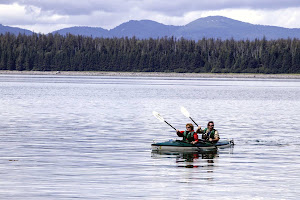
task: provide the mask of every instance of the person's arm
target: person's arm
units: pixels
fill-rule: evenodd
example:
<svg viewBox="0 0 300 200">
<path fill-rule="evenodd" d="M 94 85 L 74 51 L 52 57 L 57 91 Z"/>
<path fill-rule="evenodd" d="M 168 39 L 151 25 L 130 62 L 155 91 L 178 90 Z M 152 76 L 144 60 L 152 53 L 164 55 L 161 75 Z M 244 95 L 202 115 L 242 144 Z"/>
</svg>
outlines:
<svg viewBox="0 0 300 200">
<path fill-rule="evenodd" d="M 191 144 L 195 144 L 198 143 L 199 139 L 198 138 L 198 134 L 195 132 L 193 136 L 194 137 L 194 141 L 191 142 Z"/>
<path fill-rule="evenodd" d="M 201 140 L 207 140 L 207 136 L 205 132 L 205 128 L 204 130 L 200 128 L 202 127 L 201 126 L 197 126 L 199 127 L 197 128 L 196 133 L 201 133 L 202 134 L 201 138 L 203 139 Z"/>
<path fill-rule="evenodd" d="M 217 130 L 215 130 L 215 133 L 214 138 L 209 138 L 210 143 L 211 142 L 215 142 L 214 143 L 218 142 L 220 138 L 219 139 L 219 134 Z"/>
<path fill-rule="evenodd" d="M 176 130 L 176 132 L 179 137 L 183 137 L 183 135 L 184 131 L 182 131 Z"/>
<path fill-rule="evenodd" d="M 203 129 L 202 131 L 201 126 L 198 126 L 197 131 L 196 129 L 196 133 L 203 133 Z"/>
</svg>

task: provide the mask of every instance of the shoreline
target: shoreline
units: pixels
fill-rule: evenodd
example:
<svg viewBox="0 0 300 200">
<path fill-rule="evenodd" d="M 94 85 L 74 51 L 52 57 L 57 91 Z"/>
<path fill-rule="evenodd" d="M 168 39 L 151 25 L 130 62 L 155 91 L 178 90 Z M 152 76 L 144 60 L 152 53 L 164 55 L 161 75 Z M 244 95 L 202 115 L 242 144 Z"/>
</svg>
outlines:
<svg viewBox="0 0 300 200">
<path fill-rule="evenodd" d="M 272 79 L 300 79 L 300 74 L 252 74 L 240 73 L 242 74 L 236 73 L 177 73 L 155 72 L 117 72 L 95 71 L 18 71 L 0 70 L 0 75 L 51 75 L 74 76 L 110 76 L 133 77 L 175 77 L 198 78 L 249 78 Z"/>
</svg>

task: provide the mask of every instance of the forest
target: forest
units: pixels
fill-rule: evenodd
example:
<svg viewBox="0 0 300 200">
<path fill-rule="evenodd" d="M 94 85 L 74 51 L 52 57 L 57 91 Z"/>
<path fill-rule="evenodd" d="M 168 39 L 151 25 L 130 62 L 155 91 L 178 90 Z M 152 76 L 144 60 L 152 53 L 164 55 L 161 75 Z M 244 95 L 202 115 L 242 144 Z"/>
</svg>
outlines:
<svg viewBox="0 0 300 200">
<path fill-rule="evenodd" d="M 58 71 L 111 71 L 134 72 L 152 72 L 203 73 L 262 73 L 266 74 L 293 73 L 300 73 L 300 40 L 295 38 L 274 40 L 259 39 L 253 40 L 241 40 L 237 41 L 233 39 L 226 40 L 207 38 L 197 41 L 171 37 L 142 39 L 133 38 L 95 38 L 68 34 L 64 36 L 57 34 L 36 34 L 28 35 L 22 34 L 16 35 L 8 33 L 0 35 L 0 70 L 9 70 Z"/>
</svg>

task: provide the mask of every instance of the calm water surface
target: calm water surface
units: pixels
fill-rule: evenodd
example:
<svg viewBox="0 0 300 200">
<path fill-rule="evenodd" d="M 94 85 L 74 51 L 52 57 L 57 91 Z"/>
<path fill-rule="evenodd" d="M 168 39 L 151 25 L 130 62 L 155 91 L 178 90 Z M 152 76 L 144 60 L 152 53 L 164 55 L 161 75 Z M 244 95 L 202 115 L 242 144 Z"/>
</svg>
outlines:
<svg viewBox="0 0 300 200">
<path fill-rule="evenodd" d="M 0 75 L 0 174 L 0 199 L 117 199 L 295 199 L 300 197 L 300 122 L 300 80 L 227 79 L 116 77 L 12 75 Z M 180 106 L 184 106 L 198 124 L 205 126 L 209 120 L 215 121 L 215 128 L 219 130 L 221 138 L 233 138 L 236 144 L 233 148 L 221 150 L 216 153 L 206 154 L 162 154 L 151 152 L 151 142 L 177 139 L 174 130 L 166 124 L 159 121 L 151 114 L 153 110 L 157 111 L 171 124 L 182 131 L 190 120 L 180 113 Z"/>
</svg>

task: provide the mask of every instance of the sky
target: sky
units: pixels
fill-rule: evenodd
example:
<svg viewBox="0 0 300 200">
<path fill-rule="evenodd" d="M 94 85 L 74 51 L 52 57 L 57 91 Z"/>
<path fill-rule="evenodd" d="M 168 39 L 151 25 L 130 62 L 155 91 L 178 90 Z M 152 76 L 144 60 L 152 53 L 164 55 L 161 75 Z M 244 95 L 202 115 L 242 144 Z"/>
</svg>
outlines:
<svg viewBox="0 0 300 200">
<path fill-rule="evenodd" d="M 24 28 L 38 33 L 42 33 L 46 34 L 50 32 L 64 28 L 75 26 L 80 26 L 101 27 L 109 30 L 121 24 L 130 20 L 151 20 L 168 25 L 185 25 L 197 19 L 209 16 L 222 16 L 245 22 L 255 24 L 277 26 L 288 28 L 300 28 L 300 10 L 300 0 L 0 0 L 0 24 L 10 26 Z"/>
</svg>

